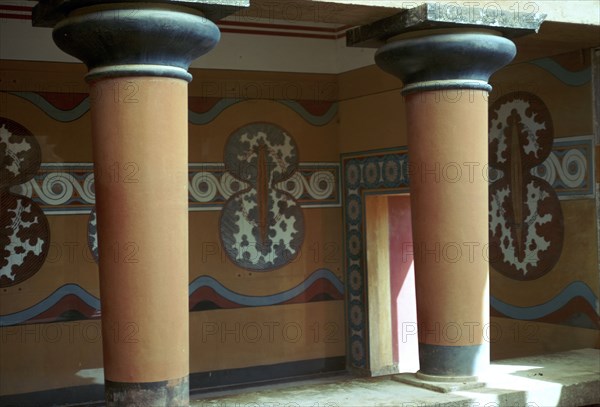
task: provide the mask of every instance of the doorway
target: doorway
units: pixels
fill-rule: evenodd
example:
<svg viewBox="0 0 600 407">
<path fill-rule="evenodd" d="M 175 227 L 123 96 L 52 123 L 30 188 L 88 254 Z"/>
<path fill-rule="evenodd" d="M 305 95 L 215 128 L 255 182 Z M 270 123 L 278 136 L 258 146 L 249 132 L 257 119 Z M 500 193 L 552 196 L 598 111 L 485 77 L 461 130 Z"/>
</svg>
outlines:
<svg viewBox="0 0 600 407">
<path fill-rule="evenodd" d="M 410 201 L 410 194 L 365 194 L 367 273 L 367 290 L 369 322 L 369 355 L 371 376 L 377 376 L 405 372 L 415 372 L 419 369 L 416 303 Z"/>
</svg>

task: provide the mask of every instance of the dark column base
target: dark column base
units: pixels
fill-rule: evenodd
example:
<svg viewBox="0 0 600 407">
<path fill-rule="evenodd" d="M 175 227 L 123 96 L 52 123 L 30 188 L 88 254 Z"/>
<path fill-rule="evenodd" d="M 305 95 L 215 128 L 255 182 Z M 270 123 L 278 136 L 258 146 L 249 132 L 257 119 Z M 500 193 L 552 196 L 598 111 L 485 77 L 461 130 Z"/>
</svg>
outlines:
<svg viewBox="0 0 600 407">
<path fill-rule="evenodd" d="M 430 376 L 441 376 L 440 381 L 444 377 L 459 377 L 466 378 L 470 377 L 476 380 L 476 377 L 484 373 L 489 364 L 489 344 L 485 343 L 480 345 L 462 346 L 448 346 L 434 345 L 419 343 L 420 374 Z"/>
<path fill-rule="evenodd" d="M 105 381 L 105 393 L 106 405 L 109 407 L 146 407 L 150 406 L 157 407 L 180 407 L 189 406 L 189 377 L 187 376 L 182 378 L 165 381 L 146 383 L 128 383 Z"/>
</svg>

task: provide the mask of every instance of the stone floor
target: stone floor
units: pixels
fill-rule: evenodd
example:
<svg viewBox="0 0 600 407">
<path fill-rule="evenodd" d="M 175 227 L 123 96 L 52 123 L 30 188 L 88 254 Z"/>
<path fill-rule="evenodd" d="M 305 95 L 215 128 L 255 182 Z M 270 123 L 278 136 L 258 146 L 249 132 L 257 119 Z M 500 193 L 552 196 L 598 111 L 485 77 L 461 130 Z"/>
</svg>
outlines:
<svg viewBox="0 0 600 407">
<path fill-rule="evenodd" d="M 340 376 L 323 379 L 256 387 L 248 389 L 193 396 L 191 406 L 201 407 L 349 407 L 392 406 L 396 407 L 447 406 L 491 407 L 510 406 L 542 407 L 557 406 L 585 406 L 600 405 L 600 349 L 582 349 L 561 353 L 495 361 L 483 381 L 485 386 L 475 389 L 454 391 L 442 393 L 397 382 L 392 375 L 376 378 L 356 378 L 348 376 Z"/>
</svg>

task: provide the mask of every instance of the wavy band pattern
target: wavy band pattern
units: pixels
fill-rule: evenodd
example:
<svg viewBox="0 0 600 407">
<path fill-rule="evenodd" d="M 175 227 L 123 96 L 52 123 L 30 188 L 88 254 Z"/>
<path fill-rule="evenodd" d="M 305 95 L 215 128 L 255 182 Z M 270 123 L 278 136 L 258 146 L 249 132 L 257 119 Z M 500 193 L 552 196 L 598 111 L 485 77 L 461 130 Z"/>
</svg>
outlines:
<svg viewBox="0 0 600 407">
<path fill-rule="evenodd" d="M 588 67 L 580 71 L 573 72 L 566 69 L 557 62 L 550 58 L 544 58 L 532 61 L 530 63 L 543 69 L 550 73 L 566 85 L 571 86 L 581 86 L 591 81 L 592 76 L 591 71 L 591 67 Z"/>
<path fill-rule="evenodd" d="M 60 287 L 42 301 L 22 311 L 5 315 L 0 315 L 0 327 L 24 324 L 49 310 L 66 297 L 70 295 L 76 297 L 95 310 L 100 310 L 100 300 L 78 285 L 76 284 L 67 284 Z"/>
<path fill-rule="evenodd" d="M 34 92 L 7 92 L 10 94 L 25 99 L 33 104 L 53 119 L 64 123 L 77 120 L 88 112 L 90 108 L 90 104 L 89 97 L 86 98 L 77 105 L 71 109 L 65 110 L 56 107 L 39 94 Z"/>
<path fill-rule="evenodd" d="M 63 123 L 74 121 L 80 118 L 89 111 L 90 107 L 89 97 L 88 96 L 73 108 L 64 110 L 57 107 L 51 103 L 38 93 L 32 92 L 7 92 L 7 93 L 21 98 L 27 100 L 53 119 Z M 270 100 L 287 107 L 297 114 L 310 124 L 316 126 L 323 126 L 334 120 L 338 112 L 338 104 L 335 102 L 331 102 L 329 107 L 325 113 L 321 115 L 310 112 L 300 101 L 281 99 Z M 227 109 L 234 105 L 245 101 L 244 99 L 236 98 L 222 98 L 208 110 L 203 112 L 197 112 L 190 109 L 188 112 L 188 122 L 195 125 L 206 125 L 214 120 Z"/>
<path fill-rule="evenodd" d="M 523 307 L 512 305 L 501 300 L 493 296 L 490 299 L 490 306 L 499 313 L 509 318 L 529 321 L 540 320 L 564 308 L 567 304 L 575 299 L 582 299 L 586 304 L 586 308 L 590 309 L 589 316 L 591 321 L 600 329 L 600 304 L 599 299 L 588 285 L 581 281 L 575 281 L 568 285 L 557 295 L 544 303 L 533 306 Z"/>
<path fill-rule="evenodd" d="M 301 104 L 296 101 L 292 100 L 278 100 L 278 102 L 288 107 L 298 114 L 306 121 L 311 124 L 315 126 L 323 126 L 334 120 L 337 115 L 338 111 L 338 103 L 333 103 L 329 109 L 325 114 L 321 116 L 315 115 L 311 113 L 307 110 Z"/>
<path fill-rule="evenodd" d="M 587 284 L 580 281 L 574 281 L 566 287 L 556 296 L 544 303 L 535 306 L 525 307 L 515 306 L 502 301 L 493 296 L 490 298 L 490 303 L 493 308 L 505 315 L 511 318 L 523 320 L 533 320 L 541 318 L 561 308 L 571 300 L 576 297 L 582 297 L 594 309 L 599 313 L 598 308 L 598 298 Z"/>
<path fill-rule="evenodd" d="M 280 293 L 264 296 L 253 296 L 240 294 L 229 289 L 224 286 L 217 280 L 209 276 L 202 276 L 193 281 L 190 285 L 189 291 L 190 297 L 198 290 L 203 287 L 208 287 L 224 298 L 236 304 L 243 306 L 251 307 L 270 306 L 284 303 L 301 294 L 309 287 L 320 279 L 328 280 L 342 296 L 344 292 L 344 287 L 343 283 L 334 273 L 327 269 L 319 269 L 314 272 L 304 281 L 298 285 L 290 289 Z"/>
<path fill-rule="evenodd" d="M 197 310 L 197 305 L 204 301 L 219 302 L 218 308 L 232 308 L 280 305 L 288 303 L 304 303 L 316 301 L 343 300 L 344 284 L 333 272 L 327 269 L 319 269 L 314 272 L 304 281 L 291 289 L 276 294 L 261 296 L 254 296 L 241 294 L 227 288 L 214 278 L 207 276 L 202 276 L 194 280 L 189 286 L 190 306 L 191 311 Z M 47 323 L 74 320 L 63 315 L 78 314 L 80 319 L 91 319 L 100 318 L 100 299 L 76 284 L 67 284 L 60 287 L 43 300 L 24 310 L 5 315 L 0 315 L 0 327 L 37 323 Z M 206 289 L 216 293 L 214 295 Z"/>
</svg>

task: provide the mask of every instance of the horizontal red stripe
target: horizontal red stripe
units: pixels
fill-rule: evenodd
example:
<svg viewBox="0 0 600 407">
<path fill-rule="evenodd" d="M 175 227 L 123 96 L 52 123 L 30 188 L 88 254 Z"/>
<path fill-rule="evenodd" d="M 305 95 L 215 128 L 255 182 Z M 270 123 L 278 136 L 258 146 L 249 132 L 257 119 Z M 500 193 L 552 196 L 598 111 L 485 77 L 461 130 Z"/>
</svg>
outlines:
<svg viewBox="0 0 600 407">
<path fill-rule="evenodd" d="M 319 27 L 303 25 L 275 24 L 259 23 L 239 21 L 219 21 L 218 26 L 232 26 L 251 27 L 264 28 L 285 29 L 305 31 L 320 32 L 340 33 L 348 29 L 350 26 L 344 26 L 336 28 L 328 27 Z M 33 7 L 29 6 L 5 5 L 0 5 L 0 10 L 9 11 L 22 11 L 30 13 L 32 12 Z"/>
<path fill-rule="evenodd" d="M 0 13 L 0 18 L 13 19 L 29 20 L 31 19 L 31 15 L 18 14 Z"/>
<path fill-rule="evenodd" d="M 335 35 L 331 34 L 331 35 L 318 34 L 298 33 L 278 31 L 247 30 L 223 28 L 220 32 L 227 33 L 247 34 L 262 35 L 278 36 L 297 37 L 305 38 L 328 39 L 335 39 L 339 38 L 345 34 Z"/>
<path fill-rule="evenodd" d="M 33 317 L 28 320 L 27 323 L 49 323 L 58 321 L 63 313 L 70 311 L 74 311 L 78 312 L 88 319 L 98 318 L 100 316 L 97 310 L 90 306 L 77 296 L 72 294 L 68 294 L 48 309 Z"/>
<path fill-rule="evenodd" d="M 342 27 L 339 29 L 320 27 L 298 26 L 278 24 L 247 23 L 243 22 L 238 22 L 220 21 L 218 24 L 220 28 L 221 32 L 227 33 L 246 34 L 262 35 L 283 36 L 305 38 L 326 39 L 338 39 L 344 36 L 347 27 Z M 275 29 L 320 32 L 330 33 L 329 35 L 325 34 L 320 34 L 310 33 L 278 31 L 256 30 L 249 30 L 230 28 L 225 28 L 222 26 L 241 27 L 254 27 L 267 29 L 271 28 Z M 31 15 L 7 13 L 0 13 L 0 18 L 27 20 L 31 20 Z M 18 6 L 0 6 L 0 10 L 23 11 L 31 12 L 31 8 Z"/>
<path fill-rule="evenodd" d="M 573 298 L 561 308 L 550 313 L 540 318 L 530 321 L 535 321 L 559 324 L 563 324 L 575 314 L 586 314 L 596 327 L 596 329 L 600 329 L 600 320 L 596 312 L 588 302 L 583 298 L 578 296 Z M 491 316 L 508 317 L 492 307 L 491 308 Z"/>
<path fill-rule="evenodd" d="M 37 92 L 38 96 L 39 95 L 52 105 L 57 108 L 64 111 L 72 110 L 84 101 L 88 97 L 88 93 L 75 93 L 53 92 Z"/>
<path fill-rule="evenodd" d="M 225 298 L 216 292 L 213 288 L 209 287 L 201 287 L 194 291 L 189 298 L 189 309 L 192 310 L 198 303 L 203 302 L 211 302 L 217 306 L 222 309 L 232 309 L 239 308 L 243 307 L 243 306 Z"/>
<path fill-rule="evenodd" d="M 285 29 L 302 31 L 321 32 L 328 32 L 334 34 L 343 31 L 344 27 L 339 28 L 323 27 L 317 27 L 300 25 L 278 24 L 255 23 L 251 22 L 235 21 L 219 21 L 217 25 L 220 26 L 227 26 L 250 27 L 262 28 Z"/>
<path fill-rule="evenodd" d="M 30 12 L 32 11 L 32 7 L 26 6 L 5 5 L 4 5 L 0 5 L 0 10 L 17 11 L 23 11 Z"/>
</svg>

